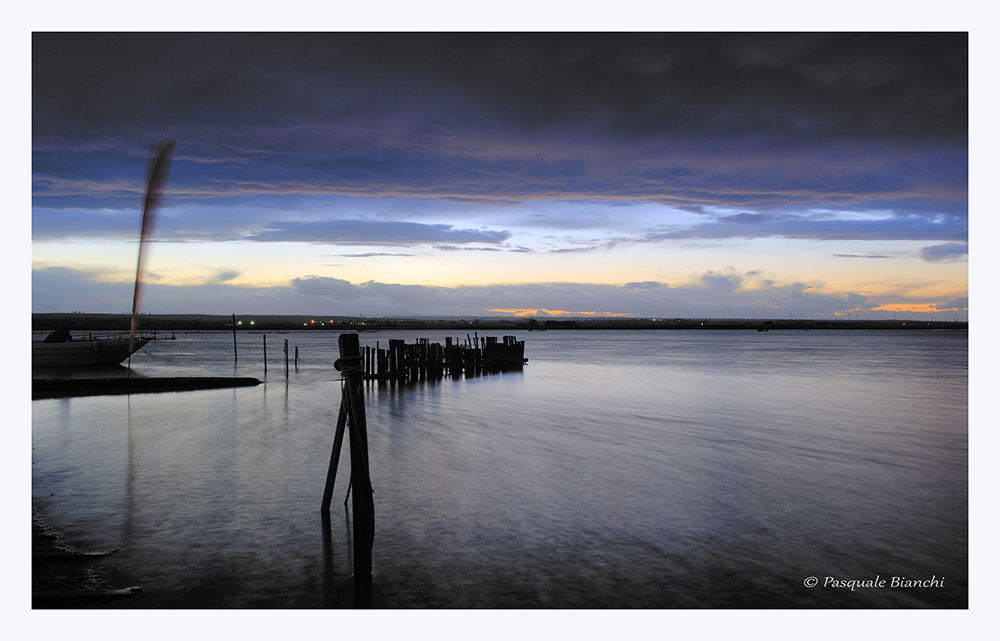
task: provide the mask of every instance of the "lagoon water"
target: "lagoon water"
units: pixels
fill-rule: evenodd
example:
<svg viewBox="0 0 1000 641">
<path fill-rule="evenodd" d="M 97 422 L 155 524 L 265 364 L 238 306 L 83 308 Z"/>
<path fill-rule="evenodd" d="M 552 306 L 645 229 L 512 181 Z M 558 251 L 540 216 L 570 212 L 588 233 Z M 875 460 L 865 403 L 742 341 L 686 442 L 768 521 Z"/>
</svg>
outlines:
<svg viewBox="0 0 1000 641">
<path fill-rule="evenodd" d="M 376 511 L 372 606 L 383 608 L 965 608 L 968 603 L 968 343 L 966 332 L 852 331 L 559 331 L 517 333 L 531 362 L 521 371 L 400 386 L 365 385 L 370 461 Z M 142 593 L 113 603 L 118 608 L 317 608 L 354 606 L 349 510 L 343 504 L 350 470 L 348 448 L 344 449 L 328 528 L 319 513 L 340 398 L 336 331 L 267 334 L 268 372 L 263 374 L 261 334 L 241 334 L 236 365 L 231 333 L 176 333 L 176 340 L 154 340 L 132 359 L 133 376 L 253 376 L 267 381 L 255 388 L 32 401 L 32 504 L 46 524 L 79 549 L 119 549 L 90 569 L 96 587 L 142 587 Z M 440 343 L 453 332 L 363 332 L 362 345 L 422 337 Z M 282 349 L 285 339 L 301 358 L 285 379 Z"/>
</svg>

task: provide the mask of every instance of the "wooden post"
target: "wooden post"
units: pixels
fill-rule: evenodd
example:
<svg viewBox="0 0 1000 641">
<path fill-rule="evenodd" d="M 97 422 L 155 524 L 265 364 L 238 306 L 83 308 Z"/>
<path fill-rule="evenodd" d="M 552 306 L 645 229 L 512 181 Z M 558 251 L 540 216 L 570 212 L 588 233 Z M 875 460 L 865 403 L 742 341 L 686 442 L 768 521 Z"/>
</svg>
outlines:
<svg viewBox="0 0 1000 641">
<path fill-rule="evenodd" d="M 236 321 L 235 314 L 232 315 L 233 325 L 233 331 L 234 353 L 234 363 L 238 362 L 237 348 L 236 331 Z"/>
<path fill-rule="evenodd" d="M 264 372 L 266 377 L 267 371 L 267 364 L 266 341 L 266 335 L 262 333 L 263 345 Z"/>
<path fill-rule="evenodd" d="M 284 370 L 285 378 L 287 379 L 289 375 L 289 360 L 288 339 L 284 339 Z"/>
<path fill-rule="evenodd" d="M 374 501 L 369 469 L 368 444 L 364 402 L 363 373 L 358 334 L 342 334 L 339 338 L 340 357 L 334 366 L 343 373 L 344 383 L 343 398 L 346 402 L 348 417 L 347 421 L 350 437 L 353 521 L 354 567 L 356 598 L 362 606 L 370 605 L 372 572 L 372 550 L 374 534 Z"/>
<path fill-rule="evenodd" d="M 348 415 L 346 402 L 346 398 L 342 393 L 342 399 L 335 434 L 334 442 L 328 469 L 328 474 L 321 506 L 321 512 L 328 515 L 330 507 L 339 461 Z"/>
<path fill-rule="evenodd" d="M 298 367 L 299 353 L 299 349 L 297 345 L 295 348 L 294 355 L 294 365 L 297 371 Z"/>
</svg>

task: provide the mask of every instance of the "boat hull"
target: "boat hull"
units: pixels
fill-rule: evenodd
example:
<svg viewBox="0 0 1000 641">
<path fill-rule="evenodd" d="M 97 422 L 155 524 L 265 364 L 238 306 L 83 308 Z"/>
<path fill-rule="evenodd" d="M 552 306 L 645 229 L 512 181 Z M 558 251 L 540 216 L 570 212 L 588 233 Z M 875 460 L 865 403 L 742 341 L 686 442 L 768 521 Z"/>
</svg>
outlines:
<svg viewBox="0 0 1000 641">
<path fill-rule="evenodd" d="M 133 341 L 125 337 L 124 339 L 90 340 L 75 341 L 60 343 L 47 343 L 36 341 L 32 343 L 32 367 L 79 367 L 101 365 L 118 365 L 147 343 L 147 339 L 137 338 Z"/>
</svg>

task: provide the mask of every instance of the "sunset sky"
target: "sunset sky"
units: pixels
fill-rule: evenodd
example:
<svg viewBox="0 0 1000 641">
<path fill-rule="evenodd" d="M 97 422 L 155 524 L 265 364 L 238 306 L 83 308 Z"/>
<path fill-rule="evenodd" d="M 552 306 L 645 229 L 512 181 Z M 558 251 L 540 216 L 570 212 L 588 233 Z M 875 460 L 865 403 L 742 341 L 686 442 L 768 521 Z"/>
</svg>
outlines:
<svg viewBox="0 0 1000 641">
<path fill-rule="evenodd" d="M 145 260 L 143 311 L 157 313 L 465 316 L 572 313 L 602 316 L 784 318 L 968 318 L 969 164 L 969 47 L 966 33 L 858 33 L 393 34 L 331 33 L 33 34 L 31 52 L 31 308 L 33 312 L 124 312 L 131 309 L 146 158 L 153 141 L 176 140 L 173 162 Z"/>
</svg>

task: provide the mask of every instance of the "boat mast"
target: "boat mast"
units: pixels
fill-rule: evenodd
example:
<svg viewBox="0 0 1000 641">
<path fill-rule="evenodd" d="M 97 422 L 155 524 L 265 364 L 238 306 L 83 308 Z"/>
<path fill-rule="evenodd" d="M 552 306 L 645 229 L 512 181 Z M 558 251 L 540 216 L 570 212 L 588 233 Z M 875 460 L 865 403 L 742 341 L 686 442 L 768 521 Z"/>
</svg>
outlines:
<svg viewBox="0 0 1000 641">
<path fill-rule="evenodd" d="M 143 248 L 148 234 L 152 231 L 153 223 L 153 213 L 159 201 L 161 189 L 165 186 L 175 142 L 164 140 L 153 150 L 147 161 L 146 186 L 140 235 L 130 328 L 130 352 L 134 346 L 141 278 L 143 263 Z"/>
</svg>

